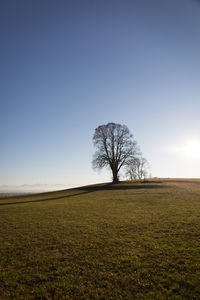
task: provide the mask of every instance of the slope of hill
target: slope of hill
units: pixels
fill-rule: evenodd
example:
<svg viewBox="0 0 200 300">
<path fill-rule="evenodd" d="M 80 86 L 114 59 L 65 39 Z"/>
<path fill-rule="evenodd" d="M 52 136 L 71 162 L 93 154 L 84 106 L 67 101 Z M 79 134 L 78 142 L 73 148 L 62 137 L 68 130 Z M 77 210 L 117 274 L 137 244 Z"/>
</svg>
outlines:
<svg viewBox="0 0 200 300">
<path fill-rule="evenodd" d="M 136 182 L 124 182 L 117 185 L 105 184 L 40 194 L 0 198 L 0 299 L 151 299 L 200 299 L 200 287 L 199 283 L 200 273 L 200 180 L 174 179 L 163 179 L 146 183 Z"/>
</svg>

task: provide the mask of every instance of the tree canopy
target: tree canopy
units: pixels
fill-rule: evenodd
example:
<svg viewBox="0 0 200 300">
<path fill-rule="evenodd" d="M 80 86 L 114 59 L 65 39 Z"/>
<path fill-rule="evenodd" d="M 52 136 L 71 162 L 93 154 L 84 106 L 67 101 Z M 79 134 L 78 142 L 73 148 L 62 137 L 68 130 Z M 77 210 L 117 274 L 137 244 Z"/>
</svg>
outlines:
<svg viewBox="0 0 200 300">
<path fill-rule="evenodd" d="M 133 159 L 126 167 L 126 176 L 131 180 L 140 179 L 144 179 L 147 177 L 149 168 L 150 167 L 148 161 L 141 155 L 139 155 Z"/>
<path fill-rule="evenodd" d="M 94 168 L 100 169 L 104 167 L 110 167 L 113 177 L 113 183 L 119 183 L 119 178 L 118 174 L 120 170 L 123 166 L 127 165 L 134 159 L 138 152 L 137 142 L 133 138 L 133 136 L 126 125 L 124 125 L 113 123 L 109 123 L 107 124 L 98 126 L 95 130 L 93 138 L 94 145 L 96 149 L 93 159 L 92 163 Z"/>
</svg>

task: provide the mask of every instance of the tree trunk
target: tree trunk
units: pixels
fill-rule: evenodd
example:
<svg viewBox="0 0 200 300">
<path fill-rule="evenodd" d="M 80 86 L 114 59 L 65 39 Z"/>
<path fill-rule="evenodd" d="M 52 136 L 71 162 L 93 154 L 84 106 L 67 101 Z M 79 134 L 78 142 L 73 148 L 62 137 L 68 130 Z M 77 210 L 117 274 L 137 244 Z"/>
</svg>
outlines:
<svg viewBox="0 0 200 300">
<path fill-rule="evenodd" d="M 119 183 L 118 173 L 119 172 L 115 169 L 112 170 L 113 176 L 113 183 Z"/>
</svg>

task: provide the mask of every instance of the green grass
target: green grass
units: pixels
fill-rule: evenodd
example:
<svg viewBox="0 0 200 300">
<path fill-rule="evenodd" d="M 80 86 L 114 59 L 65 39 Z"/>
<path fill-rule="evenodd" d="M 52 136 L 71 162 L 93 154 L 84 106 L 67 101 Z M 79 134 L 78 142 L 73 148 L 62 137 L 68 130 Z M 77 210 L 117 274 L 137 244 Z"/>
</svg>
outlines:
<svg viewBox="0 0 200 300">
<path fill-rule="evenodd" d="M 148 299 L 200 299 L 200 180 L 172 180 L 164 179 L 160 181 L 144 183 L 136 182 L 126 182 L 116 185 L 106 185 L 91 186 L 63 191 L 35 195 L 0 198 L 0 299 Z"/>
</svg>

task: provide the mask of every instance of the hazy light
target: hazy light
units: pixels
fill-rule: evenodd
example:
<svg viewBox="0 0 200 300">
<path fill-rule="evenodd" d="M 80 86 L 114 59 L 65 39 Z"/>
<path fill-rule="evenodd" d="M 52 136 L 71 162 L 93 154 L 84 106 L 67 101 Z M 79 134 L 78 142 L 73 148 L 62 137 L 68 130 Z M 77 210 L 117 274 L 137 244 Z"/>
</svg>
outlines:
<svg viewBox="0 0 200 300">
<path fill-rule="evenodd" d="M 170 148 L 170 152 L 182 154 L 186 157 L 189 158 L 200 158 L 200 140 L 198 139 L 194 139 L 186 142 L 181 146 L 174 147 Z"/>
<path fill-rule="evenodd" d="M 192 140 L 192 141 L 187 142 L 185 146 L 183 148 L 183 150 L 182 148 L 184 154 L 189 157 L 196 158 L 200 157 L 200 141 L 196 140 Z"/>
</svg>

